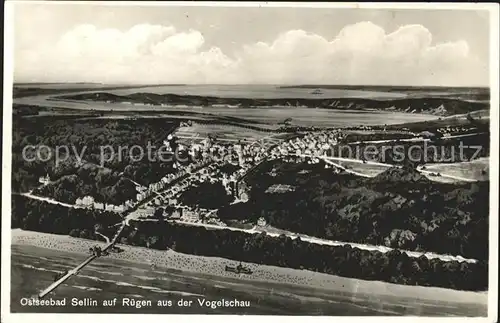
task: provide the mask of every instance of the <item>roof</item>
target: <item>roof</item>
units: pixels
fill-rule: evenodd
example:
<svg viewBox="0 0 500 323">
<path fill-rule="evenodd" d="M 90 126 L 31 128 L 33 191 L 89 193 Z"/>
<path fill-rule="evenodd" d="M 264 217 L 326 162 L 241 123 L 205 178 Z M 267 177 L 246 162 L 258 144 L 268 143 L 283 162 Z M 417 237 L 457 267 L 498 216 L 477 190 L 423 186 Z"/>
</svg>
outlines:
<svg viewBox="0 0 500 323">
<path fill-rule="evenodd" d="M 418 135 L 424 136 L 428 136 L 430 137 L 435 136 L 437 135 L 429 131 L 423 131 Z"/>
</svg>

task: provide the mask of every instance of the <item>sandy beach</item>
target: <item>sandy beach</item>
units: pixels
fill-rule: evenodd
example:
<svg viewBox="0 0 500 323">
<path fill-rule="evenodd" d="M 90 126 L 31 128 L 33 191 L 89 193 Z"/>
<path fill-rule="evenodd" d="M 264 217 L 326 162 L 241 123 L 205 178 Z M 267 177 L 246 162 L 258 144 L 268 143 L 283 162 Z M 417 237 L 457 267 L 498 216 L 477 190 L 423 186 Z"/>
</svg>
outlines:
<svg viewBox="0 0 500 323">
<path fill-rule="evenodd" d="M 238 275 L 224 271 L 225 265 L 236 265 L 235 261 L 217 257 L 211 257 L 197 256 L 179 253 L 171 250 L 163 251 L 125 245 L 117 245 L 125 251 L 117 254 L 109 254 L 110 258 L 144 264 L 154 264 L 159 267 L 178 270 L 195 274 L 211 275 L 221 277 L 231 277 L 245 280 L 284 284 L 290 284 L 309 287 L 338 292 L 355 291 L 362 294 L 373 294 L 389 296 L 405 297 L 429 301 L 440 301 L 445 300 L 452 302 L 475 304 L 488 304 L 488 292 L 477 292 L 459 291 L 433 287 L 407 286 L 375 281 L 367 281 L 330 275 L 308 271 L 247 263 L 243 263 L 254 271 L 253 275 Z M 12 245 L 26 245 L 60 251 L 87 254 L 89 248 L 95 245 L 104 245 L 104 242 L 93 241 L 66 236 L 26 231 L 15 229 L 11 231 Z"/>
</svg>

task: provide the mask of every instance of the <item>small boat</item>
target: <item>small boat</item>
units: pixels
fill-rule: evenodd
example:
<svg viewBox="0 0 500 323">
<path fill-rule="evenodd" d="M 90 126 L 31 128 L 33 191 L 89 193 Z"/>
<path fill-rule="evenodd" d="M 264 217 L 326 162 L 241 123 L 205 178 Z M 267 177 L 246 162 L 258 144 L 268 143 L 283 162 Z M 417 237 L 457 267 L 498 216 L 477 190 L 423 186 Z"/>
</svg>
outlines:
<svg viewBox="0 0 500 323">
<path fill-rule="evenodd" d="M 103 251 L 100 246 L 97 246 L 89 248 L 89 253 L 94 256 L 96 257 L 107 256 L 109 255 L 109 252 L 107 251 Z"/>
<path fill-rule="evenodd" d="M 320 95 L 324 93 L 318 88 L 319 89 L 316 89 L 309 93 L 316 95 Z"/>
<path fill-rule="evenodd" d="M 113 245 L 113 246 L 110 247 L 109 252 L 112 253 L 120 253 L 124 252 L 124 249 L 118 247 Z"/>
<path fill-rule="evenodd" d="M 225 271 L 232 272 L 238 274 L 247 274 L 249 275 L 253 273 L 250 269 L 241 265 L 241 263 L 234 267 L 232 266 L 225 266 Z"/>
</svg>

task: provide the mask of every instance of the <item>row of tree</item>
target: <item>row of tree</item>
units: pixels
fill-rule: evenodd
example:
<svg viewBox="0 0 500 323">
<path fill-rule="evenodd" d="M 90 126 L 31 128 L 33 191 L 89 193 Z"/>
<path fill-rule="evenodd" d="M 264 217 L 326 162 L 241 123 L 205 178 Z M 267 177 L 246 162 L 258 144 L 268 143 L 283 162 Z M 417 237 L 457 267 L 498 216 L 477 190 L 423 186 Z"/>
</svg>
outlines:
<svg viewBox="0 0 500 323">
<path fill-rule="evenodd" d="M 397 250 L 386 253 L 363 250 L 346 246 L 337 247 L 313 244 L 296 239 L 292 239 L 283 235 L 278 238 L 270 237 L 265 234 L 250 234 L 228 230 L 207 230 L 203 228 L 171 224 L 160 221 L 154 222 L 141 222 L 131 221 L 131 226 L 126 227 L 122 233 L 121 243 L 163 250 L 169 249 L 188 254 L 223 257 L 239 261 L 309 270 L 335 275 L 371 280 L 378 280 L 401 284 L 444 287 L 465 290 L 486 290 L 488 281 L 488 272 L 487 261 L 472 263 L 447 262 L 436 259 L 429 260 L 427 257 L 411 258 Z M 35 231 L 68 235 L 90 239 L 102 239 L 94 233 L 97 226 L 104 234 L 112 235 L 117 229 L 111 226 L 120 221 L 122 217 L 113 213 L 91 211 L 79 209 L 70 209 L 38 201 L 33 201 L 20 196 L 14 196 L 12 208 L 12 227 Z"/>
<path fill-rule="evenodd" d="M 67 208 L 56 204 L 52 204 L 31 199 L 23 196 L 12 195 L 12 218 L 11 227 L 25 230 L 57 234 L 70 234 L 85 238 L 93 239 L 97 238 L 94 232 L 96 225 L 99 225 L 104 233 L 113 233 L 117 230 L 111 226 L 121 222 L 122 218 L 118 213 L 84 209 Z"/>
<path fill-rule="evenodd" d="M 278 238 L 268 236 L 264 233 L 258 234 L 250 234 L 228 230 L 207 230 L 203 228 L 178 225 L 166 223 L 132 222 L 132 228 L 126 228 L 121 241 L 127 244 L 163 250 L 171 248 L 179 252 L 198 255 L 223 257 L 239 261 L 245 261 L 261 264 L 308 270 L 347 277 L 390 282 L 400 284 L 443 287 L 464 290 L 485 290 L 487 286 L 487 262 L 470 263 L 453 261 L 447 262 L 436 259 L 429 259 L 424 256 L 413 258 L 397 250 L 386 253 L 363 250 L 346 245 L 339 247 L 314 244 L 296 239 L 292 239 L 283 235 Z"/>
<path fill-rule="evenodd" d="M 55 182 L 38 188 L 33 190 L 33 193 L 40 196 L 49 197 L 61 202 L 72 204 L 75 204 L 76 200 L 86 196 L 90 196 L 94 198 L 94 201 L 108 204 L 121 205 L 128 200 L 134 200 L 137 194 L 136 185 L 129 180 L 119 176 L 112 185 L 106 186 L 99 186 L 98 182 L 84 181 L 76 175 L 69 175 L 61 178 Z"/>
</svg>

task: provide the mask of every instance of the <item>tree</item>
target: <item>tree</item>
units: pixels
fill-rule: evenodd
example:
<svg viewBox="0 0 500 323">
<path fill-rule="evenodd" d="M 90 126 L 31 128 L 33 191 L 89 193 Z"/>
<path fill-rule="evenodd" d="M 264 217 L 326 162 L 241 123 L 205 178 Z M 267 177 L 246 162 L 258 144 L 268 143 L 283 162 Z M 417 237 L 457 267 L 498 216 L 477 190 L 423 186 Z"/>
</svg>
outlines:
<svg viewBox="0 0 500 323">
<path fill-rule="evenodd" d="M 156 209 L 153 216 L 158 219 L 163 219 L 163 216 L 165 211 L 162 207 Z"/>
</svg>

